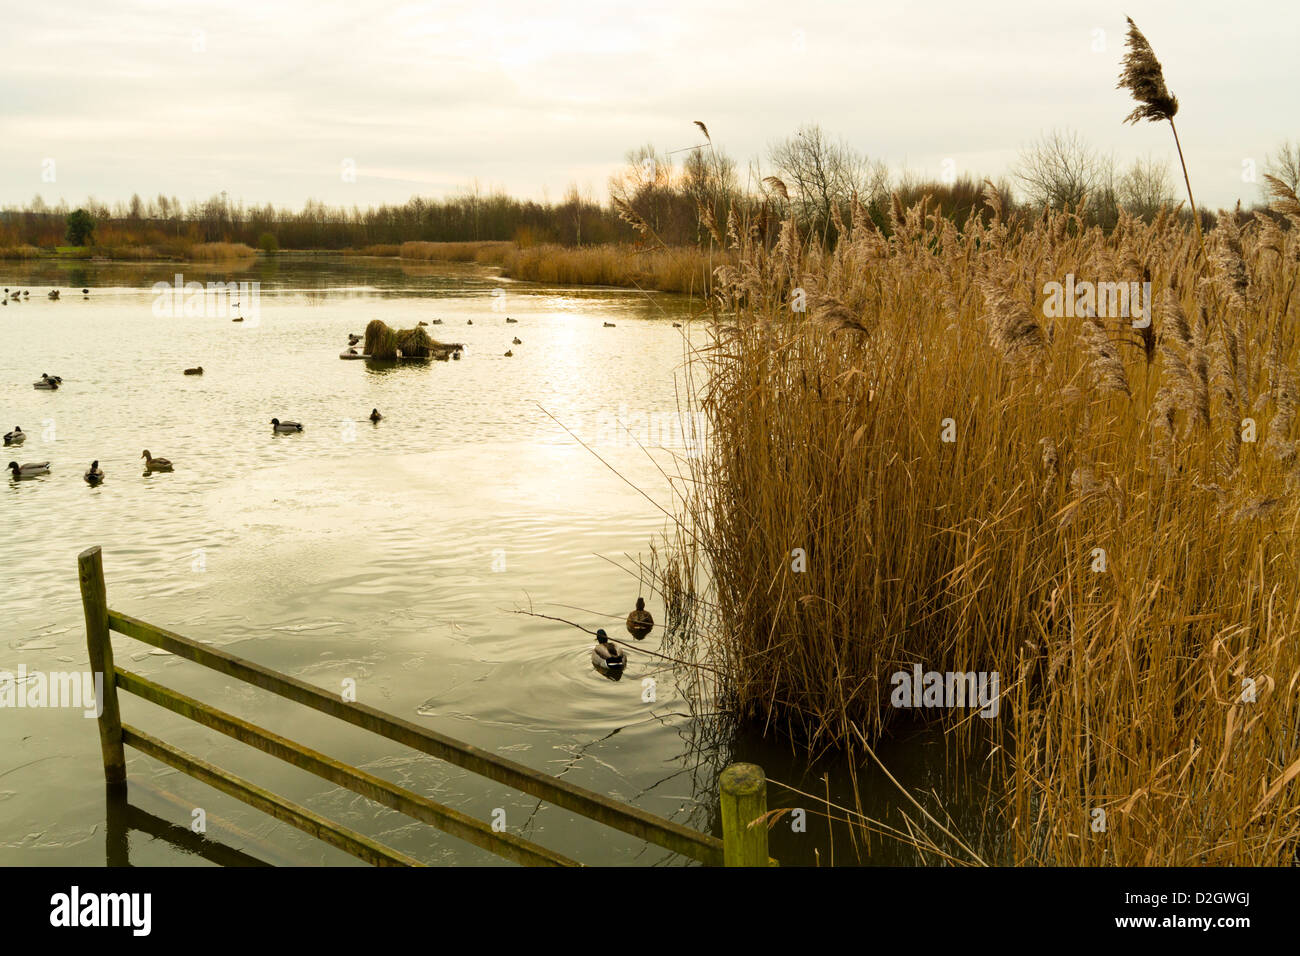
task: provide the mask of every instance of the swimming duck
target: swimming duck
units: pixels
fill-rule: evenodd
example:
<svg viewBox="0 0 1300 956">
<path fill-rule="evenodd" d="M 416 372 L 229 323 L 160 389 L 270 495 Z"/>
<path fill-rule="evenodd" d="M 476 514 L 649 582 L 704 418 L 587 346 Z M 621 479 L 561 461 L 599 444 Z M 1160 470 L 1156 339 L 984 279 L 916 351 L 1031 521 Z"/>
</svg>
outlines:
<svg viewBox="0 0 1300 956">
<path fill-rule="evenodd" d="M 4 435 L 4 446 L 19 445 L 25 441 L 26 435 L 22 430 L 20 426 L 15 426 L 12 431 Z"/>
<path fill-rule="evenodd" d="M 473 319 L 467 321 L 468 326 L 473 324 L 472 320 Z"/>
<path fill-rule="evenodd" d="M 513 354 L 512 350 L 508 350 L 504 353 L 504 357 L 511 357 L 514 355 Z"/>
<path fill-rule="evenodd" d="M 89 468 L 84 475 L 85 481 L 92 486 L 98 485 L 104 478 L 104 472 L 99 466 L 98 460 L 94 460 L 91 464 Z"/>
<path fill-rule="evenodd" d="M 25 298 L 26 297 L 30 297 L 30 290 L 24 290 L 23 294 Z"/>
<path fill-rule="evenodd" d="M 649 634 L 654 625 L 653 617 L 645 608 L 645 600 L 638 596 L 635 609 L 628 616 L 626 620 L 626 628 L 635 639 L 640 640 Z"/>
<path fill-rule="evenodd" d="M 683 327 L 681 323 L 674 322 L 673 324 L 672 322 L 672 327 L 676 328 L 680 328 Z"/>
<path fill-rule="evenodd" d="M 243 322 L 245 318 L 241 317 L 236 317 L 231 319 L 232 322 Z"/>
<path fill-rule="evenodd" d="M 355 346 L 361 341 L 360 337 L 354 334 L 348 334 L 348 342 L 349 346 Z"/>
<path fill-rule="evenodd" d="M 165 458 L 153 458 L 147 449 L 142 452 L 142 458 L 145 459 L 145 468 L 148 473 L 159 471 L 169 472 L 173 470 L 173 466 L 171 461 Z"/>
<path fill-rule="evenodd" d="M 522 344 L 521 340 L 517 337 L 516 336 L 513 340 L 512 344 L 519 345 L 517 344 Z"/>
<path fill-rule="evenodd" d="M 373 408 L 369 417 L 372 422 L 378 422 L 383 418 L 382 414 L 378 412 L 377 408 Z"/>
<path fill-rule="evenodd" d="M 606 632 L 602 629 L 598 629 L 596 633 L 597 644 L 592 648 L 592 662 L 599 668 L 606 670 L 620 670 L 626 665 L 626 655 L 620 650 L 616 644 L 609 640 Z"/>
<path fill-rule="evenodd" d="M 518 320 L 514 319 L 508 316 L 505 320 L 507 324 L 517 324 Z"/>
<path fill-rule="evenodd" d="M 87 288 L 83 288 L 82 290 L 82 294 L 84 295 L 88 295 L 90 290 Z"/>
<path fill-rule="evenodd" d="M 188 368 L 183 371 L 185 375 L 203 375 L 203 368 L 200 366 L 192 368 Z"/>
<path fill-rule="evenodd" d="M 615 324 L 613 323 L 608 322 L 604 322 L 602 327 L 615 327 Z"/>
<path fill-rule="evenodd" d="M 41 475 L 50 474 L 49 461 L 41 463 L 25 463 L 20 465 L 16 462 L 10 462 L 8 466 L 11 471 L 15 480 L 27 479 Z"/>
<path fill-rule="evenodd" d="M 433 319 L 432 324 L 440 325 L 443 324 L 443 320 L 439 319 Z"/>
<path fill-rule="evenodd" d="M 57 300 L 60 298 L 60 294 L 59 290 L 53 290 L 48 293 L 48 298 L 52 300 Z"/>
<path fill-rule="evenodd" d="M 55 390 L 59 387 L 61 379 L 53 378 L 43 375 L 41 379 L 32 384 L 35 389 L 49 390 Z"/>
<path fill-rule="evenodd" d="M 301 423 L 290 421 L 281 422 L 278 418 L 272 418 L 271 423 L 275 432 L 300 432 L 304 429 Z"/>
</svg>

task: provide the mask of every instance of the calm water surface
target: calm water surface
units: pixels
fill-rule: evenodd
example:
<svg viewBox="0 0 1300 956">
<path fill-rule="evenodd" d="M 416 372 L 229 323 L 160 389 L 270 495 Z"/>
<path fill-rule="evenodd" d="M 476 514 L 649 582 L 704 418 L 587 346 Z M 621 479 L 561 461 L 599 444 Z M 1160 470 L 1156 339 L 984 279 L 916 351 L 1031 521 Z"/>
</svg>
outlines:
<svg viewBox="0 0 1300 956">
<path fill-rule="evenodd" d="M 707 750 L 669 671 L 634 651 L 625 680 L 610 683 L 589 666 L 590 637 L 563 623 L 516 613 L 527 608 L 626 636 L 621 621 L 641 591 L 635 567 L 666 519 L 629 481 L 670 510 L 673 454 L 681 454 L 677 374 L 693 338 L 692 303 L 679 297 L 510 283 L 475 265 L 404 266 L 392 260 L 284 257 L 239 267 L 160 264 L 7 264 L 1 286 L 31 288 L 31 298 L 0 309 L 0 432 L 20 424 L 30 437 L 3 460 L 51 461 L 49 477 L 0 484 L 0 670 L 61 671 L 87 667 L 75 556 L 91 544 L 103 547 L 110 606 L 331 690 L 354 679 L 360 701 L 691 826 L 717 833 L 716 767 L 731 757 L 761 761 L 772 776 L 823 793 L 819 774 L 779 747 L 748 739 Z M 678 857 L 141 644 L 115 637 L 117 663 L 487 821 L 501 807 L 511 830 L 589 864 L 682 865 Z M 106 815 L 95 724 L 71 709 L 0 710 L 0 865 L 104 864 Z M 125 694 L 124 720 L 430 863 L 495 864 L 496 858 Z M 194 806 L 206 810 L 209 836 L 272 863 L 349 864 L 357 861 L 128 749 L 131 802 L 174 825 L 187 826 Z M 182 269 L 186 279 L 261 281 L 260 321 L 237 324 L 222 316 L 159 318 L 150 286 Z M 382 365 L 337 359 L 347 337 L 377 317 L 400 329 L 441 317 L 431 335 L 466 346 L 463 361 Z M 940 772 L 943 742 L 927 738 L 898 749 L 895 774 L 922 786 Z M 829 862 L 826 826 L 815 820 L 804 835 L 774 831 L 774 852 L 793 862 Z M 204 860 L 144 832 L 131 832 L 131 863 L 201 865 Z M 144 448 L 175 462 L 175 473 L 143 477 L 140 456 Z M 271 417 L 302 421 L 303 434 L 273 435 Z M 888 813 L 889 788 L 868 776 L 866 789 Z M 108 477 L 93 490 L 81 478 L 93 458 Z M 64 377 L 56 393 L 30 387 L 42 372 Z M 641 701 L 645 676 L 657 679 L 655 702 Z M 798 805 L 797 797 L 773 792 L 771 805 Z M 884 847 L 880 861 L 910 860 Z"/>
</svg>

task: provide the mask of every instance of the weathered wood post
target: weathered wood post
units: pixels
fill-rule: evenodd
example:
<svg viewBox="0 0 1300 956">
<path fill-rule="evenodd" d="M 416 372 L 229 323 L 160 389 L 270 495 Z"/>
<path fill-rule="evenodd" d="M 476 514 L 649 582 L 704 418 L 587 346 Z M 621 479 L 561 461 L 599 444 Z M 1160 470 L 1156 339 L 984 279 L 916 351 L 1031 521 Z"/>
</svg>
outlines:
<svg viewBox="0 0 1300 956">
<path fill-rule="evenodd" d="M 769 866 L 768 829 L 765 820 L 758 820 L 767 813 L 765 773 L 760 766 L 747 763 L 737 763 L 727 767 L 720 776 L 719 782 L 724 848 L 724 865 L 728 867 Z"/>
<path fill-rule="evenodd" d="M 79 578 L 86 624 L 87 646 L 92 674 L 102 675 L 102 699 L 96 702 L 100 709 L 98 721 L 106 784 L 110 791 L 124 791 L 126 786 L 126 768 L 110 631 L 101 549 L 97 545 L 78 555 Z"/>
</svg>

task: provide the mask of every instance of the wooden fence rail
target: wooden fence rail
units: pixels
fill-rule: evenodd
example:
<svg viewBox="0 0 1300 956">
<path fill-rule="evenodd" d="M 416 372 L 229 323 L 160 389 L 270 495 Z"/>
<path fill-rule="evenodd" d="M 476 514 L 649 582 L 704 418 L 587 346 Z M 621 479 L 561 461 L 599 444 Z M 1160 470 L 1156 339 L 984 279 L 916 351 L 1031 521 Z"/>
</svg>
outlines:
<svg viewBox="0 0 1300 956">
<path fill-rule="evenodd" d="M 78 556 L 79 570 L 91 670 L 104 675 L 102 708 L 98 723 L 106 783 L 111 792 L 126 789 L 125 746 L 130 746 L 365 861 L 380 865 L 422 865 L 418 861 L 346 828 L 122 722 L 117 691 L 135 695 L 333 783 L 514 862 L 532 866 L 577 866 L 577 862 L 515 835 L 495 831 L 488 824 L 114 665 L 111 632 L 116 632 L 303 705 L 704 864 L 734 866 L 774 865 L 767 852 L 766 784 L 762 769 L 748 763 L 729 766 L 719 780 L 723 841 L 360 703 L 347 701 L 310 684 L 108 608 L 101 550 L 94 546 Z"/>
</svg>

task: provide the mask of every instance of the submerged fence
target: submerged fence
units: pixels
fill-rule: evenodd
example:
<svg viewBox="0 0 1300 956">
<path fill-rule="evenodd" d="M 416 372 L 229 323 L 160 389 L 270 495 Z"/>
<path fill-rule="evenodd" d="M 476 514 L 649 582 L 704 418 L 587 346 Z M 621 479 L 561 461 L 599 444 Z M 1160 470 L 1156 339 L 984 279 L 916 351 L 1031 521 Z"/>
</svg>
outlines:
<svg viewBox="0 0 1300 956">
<path fill-rule="evenodd" d="M 425 864 L 122 722 L 117 691 L 133 694 L 378 803 L 521 865 L 537 866 L 577 866 L 577 861 L 481 821 L 115 665 L 110 634 L 115 632 L 275 694 L 707 865 L 746 866 L 774 865 L 767 852 L 766 781 L 761 768 L 751 764 L 733 764 L 719 778 L 723 840 L 699 832 L 360 703 L 343 700 L 312 685 L 108 608 L 101 550 L 95 546 L 78 555 L 79 573 L 91 669 L 104 675 L 102 705 L 98 723 L 106 783 L 111 793 L 123 793 L 126 786 L 125 747 L 133 748 L 356 857 L 376 865 L 421 866 Z"/>
</svg>

